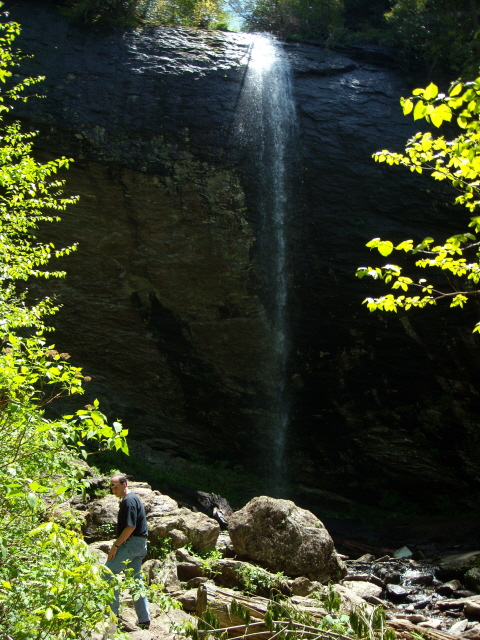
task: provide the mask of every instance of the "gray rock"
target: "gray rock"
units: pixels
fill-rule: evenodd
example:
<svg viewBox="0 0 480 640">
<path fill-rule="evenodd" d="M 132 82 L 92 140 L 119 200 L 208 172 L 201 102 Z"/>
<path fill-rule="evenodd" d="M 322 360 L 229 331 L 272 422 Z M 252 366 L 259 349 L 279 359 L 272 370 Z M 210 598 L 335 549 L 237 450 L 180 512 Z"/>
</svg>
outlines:
<svg viewBox="0 0 480 640">
<path fill-rule="evenodd" d="M 463 585 L 459 582 L 461 581 L 455 579 L 445 583 L 441 585 L 436 588 L 436 592 L 442 595 L 450 596 L 457 591 L 461 589 Z"/>
<path fill-rule="evenodd" d="M 407 615 L 406 619 L 408 620 L 414 624 L 418 624 L 418 623 L 427 621 L 427 619 L 425 616 L 418 614 L 410 614 L 412 615 Z"/>
<path fill-rule="evenodd" d="M 116 534 L 117 519 L 119 507 L 119 499 L 112 495 L 107 495 L 102 498 L 90 502 L 87 508 L 88 516 L 83 527 L 84 533 L 86 538 L 92 540 L 104 540 L 107 538 L 111 538 Z"/>
<path fill-rule="evenodd" d="M 182 604 L 184 611 L 194 612 L 196 611 L 197 599 L 197 588 L 193 588 L 176 595 L 175 598 Z"/>
<path fill-rule="evenodd" d="M 412 589 L 409 589 L 396 584 L 387 584 L 386 587 L 388 597 L 393 601 L 398 602 L 402 602 L 412 593 Z"/>
<path fill-rule="evenodd" d="M 231 559 L 220 559 L 212 569 L 212 577 L 216 584 L 229 588 L 236 588 L 243 590 L 247 587 L 254 590 L 255 594 L 264 597 L 270 597 L 272 588 L 290 594 L 290 589 L 285 578 L 279 577 L 260 567 L 250 565 L 249 563 Z M 249 573 L 249 569 L 254 569 L 255 573 L 253 578 Z M 312 584 L 312 591 L 315 587 Z"/>
<path fill-rule="evenodd" d="M 177 573 L 180 581 L 187 582 L 195 578 L 206 577 L 203 568 L 203 561 L 197 557 L 193 556 L 185 549 L 181 548 L 176 550 L 175 555 L 176 555 Z"/>
<path fill-rule="evenodd" d="M 333 587 L 335 592 L 339 594 L 342 602 L 341 607 L 341 612 L 348 614 L 355 610 L 359 607 L 365 607 L 368 612 L 372 612 L 372 607 L 368 604 L 366 604 L 365 600 L 359 596 L 353 591 L 341 584 L 335 584 Z"/>
<path fill-rule="evenodd" d="M 394 552 L 394 557 L 400 559 L 407 559 L 412 557 L 412 552 L 408 547 L 404 546 Z"/>
<path fill-rule="evenodd" d="M 480 568 L 476 567 L 469 570 L 465 573 L 464 579 L 466 586 L 476 592 L 480 592 Z"/>
<path fill-rule="evenodd" d="M 421 571 L 409 570 L 404 574 L 403 579 L 408 583 L 414 585 L 420 585 L 427 586 L 431 585 L 433 581 L 433 577 L 431 573 L 425 573 Z"/>
<path fill-rule="evenodd" d="M 382 588 L 370 582 L 360 581 L 352 581 L 344 580 L 343 585 L 364 599 L 371 597 L 379 598 L 383 590 Z"/>
<path fill-rule="evenodd" d="M 463 633 L 463 637 L 468 639 L 469 640 L 479 640 L 480 636 L 480 625 L 478 624 L 477 624 Z"/>
<path fill-rule="evenodd" d="M 282 571 L 289 576 L 305 575 L 311 579 L 323 582 L 341 579 L 346 573 L 345 566 L 335 553 L 333 541 L 322 523 L 310 512 L 299 508 L 291 501 L 275 499 L 263 496 L 251 501 L 242 509 L 234 513 L 229 520 L 229 532 L 235 552 L 241 557 L 245 557 L 262 564 L 274 572 Z"/>
<path fill-rule="evenodd" d="M 144 505 L 149 529 L 149 540 L 154 545 L 168 538 L 174 548 L 180 548 L 190 543 L 195 551 L 200 551 L 214 548 L 217 540 L 220 529 L 219 524 L 214 520 L 202 513 L 192 511 L 186 508 L 179 508 L 177 502 L 168 496 L 152 490 L 149 484 L 144 482 L 129 482 L 129 488 L 138 495 Z M 119 506 L 119 500 L 112 495 L 108 495 L 100 499 L 92 501 L 88 506 L 87 511 L 89 516 L 84 527 L 86 538 L 91 539 L 105 539 L 106 536 L 110 537 L 115 533 Z"/>
<path fill-rule="evenodd" d="M 115 539 L 110 541 L 99 541 L 92 543 L 88 545 L 90 550 L 94 552 L 97 556 L 100 564 L 105 564 L 108 554 Z"/>
<path fill-rule="evenodd" d="M 354 581 L 359 581 L 370 582 L 374 584 L 383 589 L 385 585 L 384 581 L 376 575 L 372 574 L 363 573 L 353 574 L 349 573 L 345 576 L 345 580 Z"/>
<path fill-rule="evenodd" d="M 199 577 L 201 576 L 190 579 L 186 582 L 186 586 L 191 589 L 192 588 L 198 588 L 199 584 L 203 584 L 209 580 L 209 578 L 205 577 Z"/>
<path fill-rule="evenodd" d="M 181 582 L 188 582 L 196 578 L 206 577 L 204 572 L 200 564 L 185 563 L 181 562 L 177 564 L 177 573 L 178 577 Z"/>
<path fill-rule="evenodd" d="M 221 552 L 224 557 L 234 557 L 235 553 L 232 542 L 228 533 L 224 532 L 220 532 L 220 533 L 217 539 L 215 547 Z"/>
<path fill-rule="evenodd" d="M 448 556 L 442 559 L 437 568 L 436 573 L 437 577 L 441 579 L 449 579 L 456 578 L 461 579 L 467 572 L 480 564 L 480 550 L 472 552 Z"/>
<path fill-rule="evenodd" d="M 307 596 L 315 590 L 319 588 L 320 584 L 310 580 L 305 576 L 298 576 L 295 580 L 291 581 L 290 586 L 293 595 L 300 596 Z"/>
<path fill-rule="evenodd" d="M 420 627 L 435 629 L 439 629 L 442 625 L 442 620 L 436 619 L 431 619 L 431 618 L 417 624 Z"/>
<path fill-rule="evenodd" d="M 375 561 L 375 556 L 369 553 L 363 555 L 356 560 L 356 562 L 360 562 L 371 563 Z"/>
<path fill-rule="evenodd" d="M 199 512 L 193 512 L 186 508 L 181 508 L 170 511 L 163 516 L 155 515 L 148 515 L 149 539 L 153 542 L 157 542 L 171 537 L 171 532 L 174 531 L 172 541 L 176 544 L 183 546 L 185 540 L 192 545 L 193 550 L 198 551 L 208 550 L 214 548 L 220 531 L 220 527 L 218 523 L 204 514 Z M 177 532 L 182 532 L 183 536 L 179 536 Z"/>
<path fill-rule="evenodd" d="M 432 602 L 432 596 L 428 596 L 427 598 L 423 598 L 417 602 L 413 603 L 413 605 L 416 610 L 423 609 Z"/>
<path fill-rule="evenodd" d="M 148 584 L 162 584 L 167 592 L 173 592 L 178 590 L 181 588 L 180 581 L 177 574 L 177 566 L 174 552 L 171 552 L 163 561 L 152 559 L 147 561 L 143 564 L 142 568 L 146 575 Z"/>
<path fill-rule="evenodd" d="M 480 603 L 476 602 L 466 602 L 463 611 L 465 615 L 468 619 L 472 619 L 470 618 L 476 619 L 480 618 Z"/>
<path fill-rule="evenodd" d="M 469 621 L 466 619 L 462 620 L 460 620 L 456 622 L 450 627 L 449 632 L 449 633 L 453 635 L 460 636 L 469 628 Z"/>
</svg>

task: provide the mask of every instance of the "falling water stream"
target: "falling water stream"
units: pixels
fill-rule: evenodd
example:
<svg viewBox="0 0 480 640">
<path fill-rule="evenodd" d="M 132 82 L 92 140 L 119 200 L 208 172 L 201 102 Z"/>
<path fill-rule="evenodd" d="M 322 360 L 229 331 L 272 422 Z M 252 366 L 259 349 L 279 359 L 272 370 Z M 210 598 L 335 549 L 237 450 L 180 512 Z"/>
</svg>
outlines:
<svg viewBox="0 0 480 640">
<path fill-rule="evenodd" d="M 237 133 L 244 145 L 248 144 L 252 173 L 250 180 L 255 182 L 258 233 L 257 250 L 261 284 L 265 294 L 265 302 L 273 339 L 273 378 L 269 381 L 273 389 L 273 426 L 269 449 L 273 452 L 273 458 L 270 462 L 270 474 L 276 493 L 281 493 L 281 487 L 286 483 L 285 464 L 286 438 L 289 420 L 289 405 L 286 390 L 288 347 L 287 304 L 288 292 L 287 269 L 287 240 L 286 235 L 291 175 L 292 155 L 295 127 L 295 107 L 293 102 L 289 61 L 283 49 L 272 36 L 256 35 L 253 40 L 238 112 Z"/>
</svg>

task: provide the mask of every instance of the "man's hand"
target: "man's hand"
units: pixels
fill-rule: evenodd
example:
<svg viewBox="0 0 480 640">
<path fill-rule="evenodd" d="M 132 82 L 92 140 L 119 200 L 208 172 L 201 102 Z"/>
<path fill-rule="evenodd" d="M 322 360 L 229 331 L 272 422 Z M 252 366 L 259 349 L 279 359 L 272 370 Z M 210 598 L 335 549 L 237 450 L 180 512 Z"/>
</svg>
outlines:
<svg viewBox="0 0 480 640">
<path fill-rule="evenodd" d="M 108 554 L 107 561 L 109 561 L 115 558 L 117 551 L 117 546 L 113 545 L 112 546 Z"/>
</svg>

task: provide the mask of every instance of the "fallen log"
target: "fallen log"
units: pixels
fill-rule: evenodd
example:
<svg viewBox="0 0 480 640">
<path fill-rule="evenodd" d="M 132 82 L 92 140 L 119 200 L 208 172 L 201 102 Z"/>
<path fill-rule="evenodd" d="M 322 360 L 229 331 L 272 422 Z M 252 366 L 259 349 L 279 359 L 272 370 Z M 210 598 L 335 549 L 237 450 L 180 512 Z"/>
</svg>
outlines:
<svg viewBox="0 0 480 640">
<path fill-rule="evenodd" d="M 202 617 L 207 608 L 218 617 L 219 623 L 222 628 L 234 626 L 244 625 L 244 620 L 236 615 L 230 615 L 231 601 L 235 600 L 250 612 L 251 622 L 259 622 L 263 621 L 267 608 L 270 603 L 269 599 L 258 596 L 248 596 L 244 595 L 240 592 L 224 588 L 220 588 L 210 583 L 199 584 L 197 592 L 197 602 L 196 613 L 198 617 Z"/>
<path fill-rule="evenodd" d="M 454 640 L 454 639 L 458 640 L 458 637 L 443 631 L 438 630 L 425 627 L 421 627 L 412 623 L 407 620 L 401 620 L 397 619 L 387 621 L 387 626 L 393 629 L 400 638 L 412 638 L 412 632 L 416 633 L 416 636 L 420 635 L 427 640 Z"/>
<path fill-rule="evenodd" d="M 219 623 L 222 628 L 237 626 L 244 624 L 244 620 L 237 615 L 232 615 L 230 611 L 233 599 L 238 604 L 248 610 L 252 623 L 262 622 L 265 616 L 266 612 L 271 600 L 260 596 L 247 596 L 238 591 L 219 587 L 209 582 L 199 585 L 197 593 L 197 603 L 196 614 L 200 617 L 208 609 L 217 616 Z M 298 612 L 307 614 L 314 620 L 320 621 L 327 613 L 323 607 L 319 606 L 305 606 L 298 603 L 301 598 L 296 596 L 297 603 L 290 601 L 289 606 Z"/>
</svg>

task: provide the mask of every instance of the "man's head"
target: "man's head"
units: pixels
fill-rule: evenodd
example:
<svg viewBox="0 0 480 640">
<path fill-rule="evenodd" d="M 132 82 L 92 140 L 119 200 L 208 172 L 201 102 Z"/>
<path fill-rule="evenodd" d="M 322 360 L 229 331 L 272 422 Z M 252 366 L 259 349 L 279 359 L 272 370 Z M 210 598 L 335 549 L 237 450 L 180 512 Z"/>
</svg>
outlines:
<svg viewBox="0 0 480 640">
<path fill-rule="evenodd" d="M 127 479 L 124 475 L 118 474 L 120 475 L 115 475 L 111 477 L 110 484 L 110 488 L 113 494 L 117 497 L 123 499 L 128 492 L 127 483 Z"/>
</svg>

